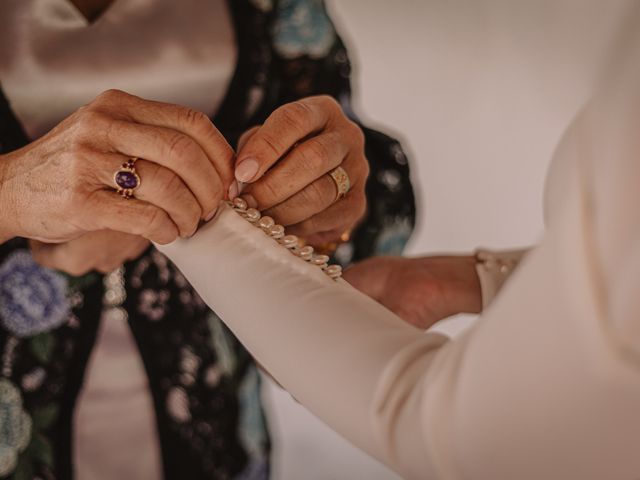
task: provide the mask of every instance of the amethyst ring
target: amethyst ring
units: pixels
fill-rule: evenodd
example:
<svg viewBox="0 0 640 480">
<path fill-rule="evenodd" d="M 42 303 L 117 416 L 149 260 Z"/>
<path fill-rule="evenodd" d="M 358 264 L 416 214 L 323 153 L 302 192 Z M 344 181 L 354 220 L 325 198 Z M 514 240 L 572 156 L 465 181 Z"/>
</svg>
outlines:
<svg viewBox="0 0 640 480">
<path fill-rule="evenodd" d="M 141 180 L 135 169 L 135 163 L 138 158 L 134 157 L 123 163 L 120 169 L 114 174 L 114 181 L 117 187 L 117 191 L 123 198 L 128 199 L 132 198 L 134 191 L 141 185 Z"/>
</svg>

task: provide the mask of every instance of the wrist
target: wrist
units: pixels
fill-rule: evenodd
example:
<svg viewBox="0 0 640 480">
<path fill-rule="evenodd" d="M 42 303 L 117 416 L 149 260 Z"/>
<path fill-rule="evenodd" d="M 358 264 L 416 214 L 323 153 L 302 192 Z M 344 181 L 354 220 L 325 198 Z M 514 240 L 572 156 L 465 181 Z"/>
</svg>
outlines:
<svg viewBox="0 0 640 480">
<path fill-rule="evenodd" d="M 455 270 L 456 274 L 451 282 L 453 290 L 456 296 L 456 303 L 459 307 L 460 313 L 469 313 L 476 314 L 482 312 L 482 292 L 476 266 L 477 261 L 474 255 L 464 256 L 454 257 L 457 266 Z"/>
<path fill-rule="evenodd" d="M 431 272 L 435 270 L 440 286 L 440 293 L 444 300 L 442 304 L 446 311 L 440 313 L 442 318 L 461 313 L 479 313 L 482 309 L 482 292 L 476 268 L 476 261 L 474 256 L 467 256 L 426 257 L 425 261 L 429 262 L 428 268 Z"/>
<path fill-rule="evenodd" d="M 11 154 L 0 155 L 0 243 L 4 243 L 14 237 L 18 236 L 15 221 L 16 217 L 14 196 L 11 193 L 11 169 L 12 159 Z"/>
</svg>

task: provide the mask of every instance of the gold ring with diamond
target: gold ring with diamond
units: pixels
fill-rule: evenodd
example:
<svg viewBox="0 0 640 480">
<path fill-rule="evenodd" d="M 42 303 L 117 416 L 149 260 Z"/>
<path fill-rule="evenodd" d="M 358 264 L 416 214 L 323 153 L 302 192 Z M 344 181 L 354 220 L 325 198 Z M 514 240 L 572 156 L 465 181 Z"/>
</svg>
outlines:
<svg viewBox="0 0 640 480">
<path fill-rule="evenodd" d="M 337 190 L 335 201 L 337 201 L 341 199 L 349 192 L 351 185 L 349 177 L 347 172 L 340 166 L 329 172 L 329 175 L 335 183 Z"/>
</svg>

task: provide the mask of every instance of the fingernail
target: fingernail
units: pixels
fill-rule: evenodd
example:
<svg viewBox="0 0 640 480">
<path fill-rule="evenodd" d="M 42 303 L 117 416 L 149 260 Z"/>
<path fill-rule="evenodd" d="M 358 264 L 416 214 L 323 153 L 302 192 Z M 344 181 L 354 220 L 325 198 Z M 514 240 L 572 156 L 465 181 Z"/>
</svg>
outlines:
<svg viewBox="0 0 640 480">
<path fill-rule="evenodd" d="M 218 207 L 217 207 L 205 218 L 205 222 L 209 222 L 215 215 L 218 209 Z"/>
<path fill-rule="evenodd" d="M 228 196 L 229 200 L 233 200 L 238 195 L 239 191 L 237 182 L 234 180 L 231 184 L 228 191 Z"/>
<path fill-rule="evenodd" d="M 235 176 L 238 181 L 244 182 L 248 182 L 253 180 L 258 171 L 259 167 L 258 161 L 252 158 L 247 158 L 240 162 L 236 167 L 235 172 Z"/>
<path fill-rule="evenodd" d="M 257 208 L 258 205 L 257 202 L 253 196 L 249 194 L 242 194 L 240 197 L 246 201 L 249 208 Z"/>
<path fill-rule="evenodd" d="M 180 234 L 180 238 L 186 239 L 190 238 L 195 234 L 198 229 L 199 225 L 196 225 L 194 229 L 190 232 L 186 234 Z"/>
</svg>

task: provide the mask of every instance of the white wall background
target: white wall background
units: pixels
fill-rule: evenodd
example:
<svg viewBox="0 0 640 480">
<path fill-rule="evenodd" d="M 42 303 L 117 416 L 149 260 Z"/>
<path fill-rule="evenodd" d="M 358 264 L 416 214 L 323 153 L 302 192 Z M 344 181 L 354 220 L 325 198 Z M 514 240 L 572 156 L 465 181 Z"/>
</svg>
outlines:
<svg viewBox="0 0 640 480">
<path fill-rule="evenodd" d="M 350 50 L 355 69 L 356 109 L 369 124 L 399 136 L 411 156 L 414 183 L 420 194 L 419 225 L 408 250 L 409 254 L 471 250 L 478 246 L 503 247 L 533 244 L 542 229 L 542 198 L 544 175 L 557 141 L 593 86 L 599 62 L 630 0 L 411 0 L 331 0 L 329 5 Z M 275 480 L 384 480 L 396 478 L 389 471 L 350 446 L 307 413 L 278 388 L 268 384 L 266 391 L 276 443 Z M 454 330 L 468 319 L 459 319 L 447 328 Z"/>
</svg>

